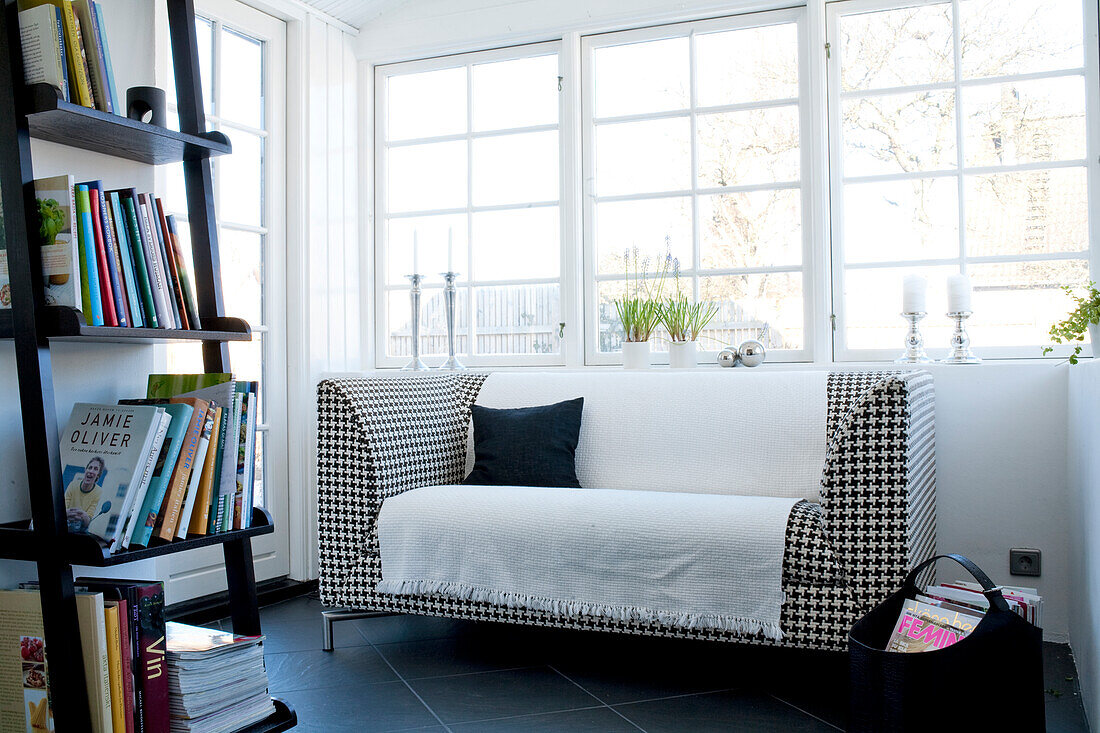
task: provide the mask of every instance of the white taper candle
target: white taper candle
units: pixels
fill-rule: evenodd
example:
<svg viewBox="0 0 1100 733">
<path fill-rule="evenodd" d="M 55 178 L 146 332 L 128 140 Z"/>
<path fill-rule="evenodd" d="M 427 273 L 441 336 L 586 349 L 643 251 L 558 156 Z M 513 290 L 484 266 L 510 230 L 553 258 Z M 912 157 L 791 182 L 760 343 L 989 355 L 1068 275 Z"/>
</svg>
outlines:
<svg viewBox="0 0 1100 733">
<path fill-rule="evenodd" d="M 448 227 L 448 237 L 447 252 L 448 256 L 447 267 L 447 272 L 454 272 L 453 255 L 453 227 Z"/>
<path fill-rule="evenodd" d="M 414 275 L 419 274 L 419 263 L 418 240 L 418 233 L 414 230 L 413 236 L 412 269 Z"/>
</svg>

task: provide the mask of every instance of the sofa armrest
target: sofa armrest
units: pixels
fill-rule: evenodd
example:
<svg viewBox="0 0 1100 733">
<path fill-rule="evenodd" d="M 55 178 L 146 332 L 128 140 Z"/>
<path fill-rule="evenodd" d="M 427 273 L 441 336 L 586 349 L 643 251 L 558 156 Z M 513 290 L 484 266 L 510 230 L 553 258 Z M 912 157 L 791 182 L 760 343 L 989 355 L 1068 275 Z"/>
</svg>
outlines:
<svg viewBox="0 0 1100 733">
<path fill-rule="evenodd" d="M 463 477 L 471 406 L 486 376 L 466 373 L 415 377 L 389 377 L 325 380 L 318 385 L 318 540 L 321 600 L 327 605 L 354 605 L 378 560 L 374 527 L 383 499 L 422 486 L 458 483 Z"/>
<path fill-rule="evenodd" d="M 834 373 L 829 376 L 829 444 L 822 481 L 822 508 L 826 533 L 833 544 L 846 582 L 861 608 L 869 607 L 897 589 L 909 568 L 935 552 L 936 534 L 934 421 L 934 390 L 930 373 L 922 371 L 888 373 Z"/>
</svg>

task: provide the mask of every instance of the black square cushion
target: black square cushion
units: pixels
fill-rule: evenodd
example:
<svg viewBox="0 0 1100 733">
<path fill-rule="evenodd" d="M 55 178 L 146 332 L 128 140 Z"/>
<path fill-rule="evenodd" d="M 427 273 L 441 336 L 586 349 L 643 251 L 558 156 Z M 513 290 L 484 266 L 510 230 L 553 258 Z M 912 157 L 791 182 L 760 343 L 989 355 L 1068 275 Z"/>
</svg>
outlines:
<svg viewBox="0 0 1100 733">
<path fill-rule="evenodd" d="M 582 488 L 576 476 L 575 459 L 582 414 L 583 397 L 554 404 L 516 409 L 495 409 L 472 405 L 474 432 L 475 463 L 472 471 L 462 483 L 468 485 L 528 486 Z"/>
</svg>

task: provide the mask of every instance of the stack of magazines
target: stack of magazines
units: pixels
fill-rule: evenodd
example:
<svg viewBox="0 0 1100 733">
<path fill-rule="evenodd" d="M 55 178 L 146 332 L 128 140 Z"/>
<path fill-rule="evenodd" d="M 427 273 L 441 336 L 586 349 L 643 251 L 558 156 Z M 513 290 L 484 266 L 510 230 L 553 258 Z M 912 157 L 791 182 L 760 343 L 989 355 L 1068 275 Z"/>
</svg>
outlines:
<svg viewBox="0 0 1100 733">
<path fill-rule="evenodd" d="M 989 603 L 978 584 L 965 581 L 927 586 L 924 594 L 917 593 L 915 598 L 906 601 L 887 646 L 886 651 L 909 653 L 937 650 L 952 645 L 971 633 L 989 609 Z M 1032 624 L 1042 626 L 1042 599 L 1034 588 L 1002 586 L 1001 591 L 1010 609 Z"/>
<path fill-rule="evenodd" d="M 171 733 L 219 733 L 236 730 L 263 720 L 275 711 L 268 693 L 268 683 L 263 655 L 263 636 L 239 636 L 217 630 L 170 622 L 167 626 L 167 655 L 170 726 Z"/>
</svg>

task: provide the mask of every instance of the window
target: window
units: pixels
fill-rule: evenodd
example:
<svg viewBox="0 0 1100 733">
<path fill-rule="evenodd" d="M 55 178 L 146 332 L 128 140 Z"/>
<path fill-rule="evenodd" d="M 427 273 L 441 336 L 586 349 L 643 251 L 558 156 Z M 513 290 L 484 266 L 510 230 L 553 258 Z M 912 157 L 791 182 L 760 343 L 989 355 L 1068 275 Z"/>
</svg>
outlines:
<svg viewBox="0 0 1100 733">
<path fill-rule="evenodd" d="M 832 159 L 832 211 L 838 358 L 882 358 L 884 349 L 900 350 L 900 285 L 903 275 L 916 272 L 929 278 L 929 312 L 922 326 L 928 346 L 946 346 L 950 332 L 944 287 L 947 274 L 965 271 L 973 283 L 974 315 L 968 325 L 976 352 L 987 355 L 1038 356 L 1050 324 L 1069 310 L 1061 285 L 1081 286 L 1088 278 L 1089 222 L 1088 180 L 1096 168 L 1096 151 L 1089 157 L 1085 113 L 1096 90 L 1096 74 L 1086 70 L 1081 0 L 956 0 L 882 9 L 883 4 L 854 0 L 829 7 L 830 36 L 838 52 L 830 68 Z"/>
<path fill-rule="evenodd" d="M 691 296 L 720 304 L 720 311 L 702 337 L 702 349 L 712 352 L 747 338 L 762 336 L 772 349 L 772 359 L 805 359 L 809 353 L 810 289 L 814 286 L 807 268 L 812 238 L 801 217 L 808 192 L 803 171 L 808 167 L 807 110 L 801 100 L 805 74 L 800 39 L 804 10 L 754 14 L 726 19 L 594 36 L 583 39 L 582 62 L 585 70 L 584 145 L 587 358 L 590 363 L 614 363 L 620 359 L 622 330 L 612 301 L 624 291 L 626 274 L 639 259 L 653 273 L 669 255 L 678 263 L 680 289 Z M 657 339 L 650 348 L 667 352 L 667 340 Z"/>
<path fill-rule="evenodd" d="M 420 320 L 420 351 L 430 366 L 436 366 L 448 350 L 442 272 L 457 271 L 456 352 L 467 365 L 515 362 L 562 364 L 563 272 L 560 120 L 561 96 L 560 43 L 540 45 L 376 67 L 376 149 L 378 313 L 380 317 L 377 348 L 379 366 L 403 366 L 413 351 L 408 275 L 416 268 L 423 277 Z"/>
</svg>

